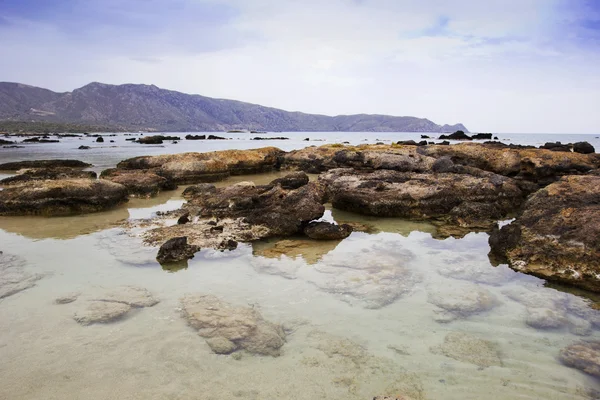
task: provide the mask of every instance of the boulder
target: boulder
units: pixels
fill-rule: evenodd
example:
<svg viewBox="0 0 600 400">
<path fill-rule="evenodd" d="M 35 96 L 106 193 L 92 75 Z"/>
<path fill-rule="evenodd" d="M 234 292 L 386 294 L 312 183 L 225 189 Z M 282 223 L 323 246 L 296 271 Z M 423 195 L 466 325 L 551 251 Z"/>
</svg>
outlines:
<svg viewBox="0 0 600 400">
<path fill-rule="evenodd" d="M 165 263 L 171 263 L 186 260 L 194 257 L 195 252 L 200 251 L 200 247 L 193 245 L 188 245 L 187 237 L 175 237 L 165 242 L 160 248 L 157 257 L 157 261 L 162 264 Z"/>
<path fill-rule="evenodd" d="M 204 140 L 206 139 L 206 135 L 193 135 L 189 134 L 185 136 L 186 141 L 187 140 Z"/>
<path fill-rule="evenodd" d="M 483 173 L 480 177 L 466 174 L 448 173 L 428 174 L 382 170 L 371 172 L 365 172 L 348 169 L 336 169 L 319 176 L 319 182 L 326 186 L 327 197 L 334 208 L 361 214 L 389 217 L 398 217 L 418 219 L 434 219 L 464 227 L 475 226 L 485 226 L 491 228 L 495 221 L 520 205 L 523 200 L 523 194 L 512 179 L 493 174 Z"/>
<path fill-rule="evenodd" d="M 71 179 L 96 179 L 97 177 L 96 173 L 92 171 L 83 171 L 79 169 L 60 167 L 54 168 L 43 168 L 20 170 L 18 174 L 4 179 L 0 180 L 0 185 L 6 186 L 7 185 L 17 185 L 25 182 L 34 181 L 54 180 Z"/>
<path fill-rule="evenodd" d="M 123 185 L 127 188 L 129 195 L 147 197 L 156 195 L 162 191 L 177 189 L 177 185 L 173 181 L 149 171 L 143 170 L 123 170 L 114 168 L 106 170 L 101 173 L 101 178 L 109 181 Z"/>
<path fill-rule="evenodd" d="M 155 136 L 149 136 L 143 137 L 138 139 L 137 142 L 141 144 L 162 144 L 164 140 L 180 140 L 180 138 L 175 136 L 174 136 L 153 135 Z"/>
<path fill-rule="evenodd" d="M 181 299 L 183 314 L 189 325 L 198 331 L 199 336 L 204 337 L 211 348 L 220 354 L 232 352 L 239 349 L 243 349 L 254 354 L 276 356 L 280 356 L 280 348 L 284 345 L 286 336 L 281 326 L 265 320 L 255 307 L 240 307 L 229 304 L 212 295 L 191 294 Z"/>
<path fill-rule="evenodd" d="M 573 144 L 573 151 L 577 153 L 586 154 L 588 154 L 595 153 L 595 149 L 590 143 L 586 142 L 577 142 Z"/>
<path fill-rule="evenodd" d="M 464 131 L 460 130 L 448 135 L 442 135 L 438 138 L 441 140 L 443 139 L 452 140 L 472 140 L 471 136 L 466 135 Z"/>
<path fill-rule="evenodd" d="M 546 142 L 546 143 L 538 148 L 543 149 L 545 149 L 553 151 L 566 152 L 571 152 L 572 145 L 570 144 L 563 144 L 560 142 L 553 142 L 555 143 L 550 142 Z"/>
<path fill-rule="evenodd" d="M 104 142 L 104 138 L 102 137 L 97 137 L 96 142 L 98 143 L 102 143 Z"/>
<path fill-rule="evenodd" d="M 88 150 L 92 148 L 90 146 L 86 146 L 82 145 L 78 147 L 78 150 Z"/>
<path fill-rule="evenodd" d="M 592 340 L 573 344 L 561 350 L 559 354 L 559 358 L 562 363 L 570 367 L 578 369 L 588 374 L 596 377 L 600 377 L 600 341 Z"/>
<path fill-rule="evenodd" d="M 309 177 L 303 172 L 296 172 L 287 175 L 281 178 L 276 179 L 271 182 L 270 185 L 280 185 L 284 189 L 296 189 L 309 183 Z"/>
<path fill-rule="evenodd" d="M 573 285 L 596 292 L 600 292 L 600 176 L 590 175 L 565 177 L 530 196 L 524 205 L 521 215 L 512 223 L 494 231 L 489 240 L 492 256 L 499 261 L 507 261 L 511 267 L 517 271 L 534 275 L 546 279 Z"/>
<path fill-rule="evenodd" d="M 103 180 L 81 179 L 63 179 L 59 180 L 35 180 L 9 186 L 0 191 L 0 215 L 43 215 L 47 216 L 68 215 L 101 211 L 106 210 L 126 202 L 128 198 L 127 189 L 122 185 Z"/>
<path fill-rule="evenodd" d="M 478 140 L 491 140 L 492 138 L 492 134 L 490 133 L 479 133 L 471 136 L 471 139 Z"/>
<path fill-rule="evenodd" d="M 245 150 L 229 150 L 204 153 L 186 153 L 152 156 L 143 156 L 122 161 L 117 165 L 117 169 L 149 170 L 158 175 L 171 180 L 177 184 L 189 184 L 222 180 L 230 176 L 265 172 L 269 172 L 279 168 L 282 151 L 273 147 Z"/>
<path fill-rule="evenodd" d="M 351 226 L 346 224 L 338 225 L 332 223 L 326 222 L 310 222 L 304 230 L 305 234 L 312 239 L 321 240 L 339 240 L 344 239 L 350 235 L 353 230 Z"/>
<path fill-rule="evenodd" d="M 70 168 L 86 168 L 93 165 L 77 160 L 61 159 L 56 160 L 35 160 L 15 162 L 0 164 L 0 171 L 17 171 L 22 169 L 26 169 L 51 168 L 63 168 L 61 167 Z"/>
</svg>

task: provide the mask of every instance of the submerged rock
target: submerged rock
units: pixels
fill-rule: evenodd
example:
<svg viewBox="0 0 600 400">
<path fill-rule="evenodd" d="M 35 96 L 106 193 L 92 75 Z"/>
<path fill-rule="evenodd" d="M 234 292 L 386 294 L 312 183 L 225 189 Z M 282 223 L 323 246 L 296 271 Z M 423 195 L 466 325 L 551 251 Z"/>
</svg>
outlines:
<svg viewBox="0 0 600 400">
<path fill-rule="evenodd" d="M 321 240 L 339 240 L 344 239 L 350 235 L 353 230 L 352 226 L 346 224 L 338 225 L 332 223 L 324 222 L 310 222 L 304 230 L 305 234 L 312 239 Z"/>
<path fill-rule="evenodd" d="M 598 377 L 600 377 L 600 341 L 595 340 L 576 343 L 561 350 L 559 354 L 559 358 L 561 362 L 570 367 L 578 369 L 588 374 Z"/>
<path fill-rule="evenodd" d="M 101 178 L 112 182 L 120 184 L 126 187 L 130 195 L 137 196 L 155 196 L 161 191 L 177 189 L 177 185 L 170 180 L 154 173 L 142 170 L 128 170 L 111 169 L 101 172 Z"/>
<path fill-rule="evenodd" d="M 115 321 L 121 318 L 131 310 L 131 306 L 121 303 L 116 302 L 90 301 L 86 308 L 75 313 L 73 318 L 82 325 L 88 325 L 96 323 L 106 323 Z"/>
<path fill-rule="evenodd" d="M 466 284 L 450 283 L 431 289 L 428 293 L 428 301 L 441 309 L 436 312 L 436 321 L 444 323 L 457 319 L 467 318 L 472 315 L 488 311 L 497 306 L 499 302 L 493 294 L 485 289 L 473 284 Z"/>
<path fill-rule="evenodd" d="M 490 238 L 491 254 L 501 260 L 506 259 L 511 267 L 517 271 L 538 276 L 545 279 L 558 281 L 596 292 L 600 291 L 600 176 L 565 176 L 559 181 L 550 185 L 531 196 L 524 205 L 522 213 L 513 223 L 493 232 Z"/>
<path fill-rule="evenodd" d="M 563 328 L 567 323 L 567 321 L 564 314 L 548 308 L 527 308 L 525 320 L 526 324 L 536 329 L 544 330 L 547 329 L 554 329 Z"/>
<path fill-rule="evenodd" d="M 160 248 L 157 257 L 157 261 L 162 264 L 165 263 L 176 262 L 186 260 L 194 257 L 194 254 L 200 250 L 200 246 L 190 245 L 188 244 L 187 237 L 175 237 L 165 242 Z"/>
<path fill-rule="evenodd" d="M 199 335 L 207 339 L 207 343 L 218 350 L 232 352 L 239 349 L 243 349 L 251 353 L 263 355 L 280 356 L 280 349 L 285 343 L 285 334 L 281 326 L 265 320 L 256 309 L 249 307 L 239 307 L 226 303 L 211 295 L 194 294 L 188 295 L 181 299 L 183 314 L 190 326 L 198 330 Z"/>
<path fill-rule="evenodd" d="M 222 180 L 231 175 L 240 175 L 253 173 L 268 172 L 278 168 L 280 163 L 279 159 L 283 152 L 273 147 L 245 150 L 229 150 L 204 153 L 187 153 L 153 156 L 143 156 L 122 161 L 117 165 L 117 169 L 149 170 L 158 175 L 171 180 L 177 184 L 189 184 Z"/>
<path fill-rule="evenodd" d="M 26 264 L 24 260 L 14 255 L 7 254 L 0 251 L 0 299 L 10 296 L 35 286 L 37 281 L 42 278 L 40 275 L 28 273 L 25 269 Z"/>
<path fill-rule="evenodd" d="M 0 192 L 0 215 L 42 215 L 49 216 L 66 215 L 101 211 L 111 208 L 126 202 L 128 198 L 127 189 L 122 185 L 102 180 L 80 179 L 63 179 L 61 180 L 29 181 L 16 185 L 11 185 Z"/>
<path fill-rule="evenodd" d="M 296 258 L 300 257 L 305 260 L 307 264 L 314 264 L 321 260 L 324 255 L 332 251 L 338 246 L 339 242 L 335 241 L 318 241 L 311 239 L 301 238 L 293 239 L 278 240 L 267 242 L 258 241 L 253 244 L 254 250 L 253 255 L 269 258 L 280 258 L 282 255 L 290 258 Z M 268 266 L 262 261 L 257 269 L 262 270 Z M 282 274 L 289 278 L 289 274 L 282 271 Z M 256 258 L 253 258 L 253 265 L 255 265 Z M 272 274 L 279 274 L 274 269 Z M 289 266 L 289 261 L 284 267 Z M 277 264 L 272 266 L 276 268 Z"/>
<path fill-rule="evenodd" d="M 59 297 L 56 298 L 54 302 L 57 304 L 68 304 L 73 302 L 77 300 L 81 293 L 77 292 L 72 292 L 74 293 L 68 293 Z"/>
<path fill-rule="evenodd" d="M 479 338 L 463 332 L 449 332 L 446 336 L 442 345 L 431 348 L 431 352 L 435 354 L 440 354 L 454 359 L 460 361 L 476 365 L 483 368 L 494 366 L 503 366 L 499 353 L 499 349 L 496 343 Z"/>
</svg>

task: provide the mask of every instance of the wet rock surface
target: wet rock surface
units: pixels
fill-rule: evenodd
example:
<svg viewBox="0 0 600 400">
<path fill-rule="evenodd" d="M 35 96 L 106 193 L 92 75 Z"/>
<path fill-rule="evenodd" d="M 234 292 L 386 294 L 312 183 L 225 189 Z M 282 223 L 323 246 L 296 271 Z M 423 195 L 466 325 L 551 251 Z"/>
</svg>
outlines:
<svg viewBox="0 0 600 400">
<path fill-rule="evenodd" d="M 0 215 L 40 215 L 51 216 L 76 214 L 102 211 L 119 205 L 127 201 L 128 197 L 127 190 L 124 186 L 103 180 L 79 179 L 64 179 L 60 180 L 30 181 L 8 186 L 0 192 Z"/>
<path fill-rule="evenodd" d="M 490 238 L 491 254 L 501 260 L 506 259 L 512 268 L 518 271 L 584 288 L 596 292 L 600 291 L 600 177 L 591 175 L 564 177 L 559 181 L 550 185 L 531 196 L 524 205 L 522 213 L 513 223 L 493 232 Z"/>
<path fill-rule="evenodd" d="M 188 242 L 187 237 L 177 237 L 167 240 L 160 248 L 157 257 L 157 261 L 162 264 L 176 262 L 186 260 L 194 257 L 194 254 L 200 250 L 200 246 L 189 245 Z"/>
<path fill-rule="evenodd" d="M 25 268 L 26 264 L 25 260 L 13 255 L 0 251 L 0 300 L 35 286 L 37 281 L 43 277 L 41 275 L 28 273 Z"/>
<path fill-rule="evenodd" d="M 143 170 L 130 170 L 110 169 L 102 172 L 101 178 L 112 182 L 120 184 L 126 187 L 130 195 L 135 196 L 147 197 L 156 195 L 162 191 L 178 189 L 175 183 L 168 179 L 151 172 Z"/>
<path fill-rule="evenodd" d="M 168 155 L 138 157 L 122 161 L 117 165 L 117 169 L 134 170 L 147 170 L 172 181 L 177 184 L 188 184 L 219 181 L 224 179 L 231 175 L 240 175 L 253 173 L 268 172 L 278 168 L 280 163 L 279 157 L 284 153 L 280 150 L 272 147 L 247 150 L 228 150 L 204 153 L 184 153 Z"/>
<path fill-rule="evenodd" d="M 369 173 L 348 169 L 336 169 L 319 176 L 319 182 L 327 187 L 327 196 L 334 208 L 361 214 L 390 217 L 400 217 L 418 219 L 438 219 L 457 225 L 467 227 L 491 227 L 499 217 L 516 208 L 523 200 L 523 194 L 512 179 L 492 174 L 477 177 L 472 175 L 447 173 L 431 174 L 408 173 L 384 170 Z"/>
<path fill-rule="evenodd" d="M 55 160 L 32 160 L 6 163 L 0 164 L 0 171 L 17 171 L 23 169 L 52 168 L 86 168 L 92 165 L 78 160 L 58 159 Z"/>
<path fill-rule="evenodd" d="M 0 180 L 0 186 L 2 186 L 18 184 L 30 181 L 45 180 L 77 179 L 96 179 L 97 177 L 96 173 L 92 171 L 84 171 L 75 168 L 58 167 L 54 168 L 41 168 L 20 170 L 18 174 L 14 176 Z"/>
<path fill-rule="evenodd" d="M 449 332 L 446 336 L 442 345 L 431 348 L 431 352 L 435 354 L 440 354 L 453 359 L 464 362 L 476 365 L 483 368 L 494 366 L 503 366 L 499 353 L 499 349 L 496 343 L 479 338 L 464 332 Z"/>
<path fill-rule="evenodd" d="M 310 222 L 308 226 L 304 228 L 304 232 L 309 238 L 317 240 L 339 240 L 344 239 L 350 235 L 353 230 L 352 226 L 346 224 L 338 225 L 332 223 L 324 222 Z"/>
<path fill-rule="evenodd" d="M 570 367 L 578 369 L 588 374 L 596 377 L 600 377 L 600 341 L 595 340 L 593 341 L 586 341 L 573 344 L 561 350 L 559 354 L 559 360 L 564 364 Z"/>
<path fill-rule="evenodd" d="M 97 296 L 91 296 L 84 299 L 79 299 L 76 303 L 80 308 L 73 314 L 73 319 L 82 325 L 89 325 L 97 323 L 110 323 L 121 319 L 132 310 L 147 307 L 151 307 L 160 302 L 147 289 L 134 286 L 124 286 L 109 290 Z"/>
<path fill-rule="evenodd" d="M 281 326 L 265 320 L 259 312 L 254 307 L 240 307 L 229 304 L 212 295 L 193 294 L 185 296 L 181 301 L 184 317 L 191 327 L 198 330 L 199 336 L 206 338 L 210 347 L 222 351 L 232 352 L 239 349 L 243 349 L 254 354 L 274 356 L 279 356 L 281 347 L 285 344 L 285 334 Z"/>
</svg>

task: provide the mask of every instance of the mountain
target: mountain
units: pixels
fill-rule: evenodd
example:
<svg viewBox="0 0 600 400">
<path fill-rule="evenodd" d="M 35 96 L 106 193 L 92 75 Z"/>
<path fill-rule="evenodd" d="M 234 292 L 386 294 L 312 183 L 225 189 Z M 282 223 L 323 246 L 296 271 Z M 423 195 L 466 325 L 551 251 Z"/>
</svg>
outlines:
<svg viewBox="0 0 600 400">
<path fill-rule="evenodd" d="M 17 83 L 0 82 L 0 121 L 27 121 L 108 126 L 121 130 L 186 131 L 222 131 L 240 129 L 263 131 L 383 131 L 406 132 L 453 132 L 457 130 L 468 131 L 462 124 L 440 126 L 427 119 L 412 117 L 400 117 L 368 114 L 330 116 L 293 112 L 232 100 L 218 99 L 161 89 L 153 85 L 142 85 L 134 84 L 114 85 L 91 83 L 71 92 L 61 93 Z"/>
</svg>

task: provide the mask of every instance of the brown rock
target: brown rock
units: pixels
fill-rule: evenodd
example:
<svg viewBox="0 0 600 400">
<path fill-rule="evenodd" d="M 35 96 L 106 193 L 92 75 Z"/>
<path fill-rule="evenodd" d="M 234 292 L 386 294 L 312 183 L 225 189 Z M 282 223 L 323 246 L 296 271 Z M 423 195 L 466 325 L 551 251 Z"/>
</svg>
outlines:
<svg viewBox="0 0 600 400">
<path fill-rule="evenodd" d="M 178 187 L 174 182 L 164 177 L 158 175 L 152 172 L 141 170 L 130 170 L 111 169 L 102 171 L 101 178 L 112 182 L 120 184 L 126 187 L 130 195 L 146 197 L 157 195 L 159 192 L 167 190 L 174 190 Z"/>
<path fill-rule="evenodd" d="M 200 251 L 200 247 L 193 245 L 188 245 L 187 241 L 187 237 L 175 237 L 165 242 L 160 248 L 157 257 L 157 261 L 160 263 L 169 263 L 181 261 L 193 258 L 196 252 Z"/>
<path fill-rule="evenodd" d="M 320 240 L 339 240 L 344 239 L 350 235 L 353 230 L 352 226 L 345 224 L 341 225 L 337 225 L 332 223 L 324 222 L 312 222 L 304 229 L 304 233 L 309 237 L 313 239 Z"/>
<path fill-rule="evenodd" d="M 600 341 L 596 340 L 576 343 L 561 350 L 559 356 L 561 362 L 570 367 L 578 369 L 588 374 L 598 377 L 600 377 Z"/>
</svg>

